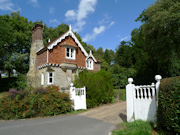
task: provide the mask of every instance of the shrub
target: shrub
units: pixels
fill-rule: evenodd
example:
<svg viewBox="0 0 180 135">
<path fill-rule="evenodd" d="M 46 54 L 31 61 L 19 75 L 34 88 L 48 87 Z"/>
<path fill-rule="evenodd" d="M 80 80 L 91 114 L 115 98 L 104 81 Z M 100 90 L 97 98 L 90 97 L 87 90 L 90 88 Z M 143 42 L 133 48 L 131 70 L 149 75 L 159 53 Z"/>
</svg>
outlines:
<svg viewBox="0 0 180 135">
<path fill-rule="evenodd" d="M 112 101 L 113 97 L 113 84 L 111 78 L 111 74 L 108 72 L 104 71 L 100 71 L 95 73 L 88 71 L 84 71 L 79 74 L 79 77 L 76 77 L 76 78 L 74 83 L 76 87 L 81 87 L 86 86 L 87 103 L 87 107 L 89 108 L 97 106 L 104 103 L 108 103 Z"/>
<path fill-rule="evenodd" d="M 177 77 L 167 78 L 166 78 L 161 81 L 159 92 L 159 96 L 158 111 L 157 113 L 158 125 L 160 128 L 169 130 L 171 132 L 180 132 L 180 76 Z"/>
<path fill-rule="evenodd" d="M 28 93 L 25 91 L 19 90 L 21 91 L 14 90 L 10 90 L 10 92 L 8 93 L 14 93 L 13 98 L 11 98 L 9 94 L 5 94 L 4 94 L 2 98 L 0 98 L 0 119 L 14 119 L 27 118 L 39 116 L 49 116 L 56 115 L 64 113 L 71 111 L 71 106 L 72 104 L 68 94 L 64 93 L 57 92 L 57 90 L 55 89 L 47 89 L 46 87 L 46 92 L 42 92 L 43 90 L 44 89 L 39 89 L 32 93 Z M 50 87 L 53 88 L 53 87 L 54 86 Z"/>
</svg>

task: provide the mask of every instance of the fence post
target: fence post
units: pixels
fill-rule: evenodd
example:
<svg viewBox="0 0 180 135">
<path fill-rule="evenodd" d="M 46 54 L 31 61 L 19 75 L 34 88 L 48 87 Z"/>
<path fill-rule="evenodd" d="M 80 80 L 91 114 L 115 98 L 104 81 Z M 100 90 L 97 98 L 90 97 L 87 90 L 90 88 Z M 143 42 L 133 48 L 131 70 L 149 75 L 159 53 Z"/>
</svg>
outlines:
<svg viewBox="0 0 180 135">
<path fill-rule="evenodd" d="M 129 84 L 127 85 L 126 86 L 126 103 L 127 107 L 126 105 L 127 111 L 127 122 L 133 122 L 134 120 L 134 91 L 135 85 L 131 83 L 133 82 L 133 78 L 128 78 L 128 80 Z"/>
<path fill-rule="evenodd" d="M 86 97 L 86 87 L 84 85 L 84 91 L 85 103 L 85 109 L 87 110 Z"/>
<path fill-rule="evenodd" d="M 155 87 L 156 87 L 156 91 L 157 93 L 156 92 L 157 100 L 158 102 L 158 95 L 160 83 L 160 80 L 163 78 L 159 75 L 156 75 L 155 78 L 156 82 L 157 80 Z"/>
<path fill-rule="evenodd" d="M 70 100 L 74 100 L 74 95 L 75 91 L 73 85 L 73 83 L 71 83 L 70 86 Z"/>
</svg>

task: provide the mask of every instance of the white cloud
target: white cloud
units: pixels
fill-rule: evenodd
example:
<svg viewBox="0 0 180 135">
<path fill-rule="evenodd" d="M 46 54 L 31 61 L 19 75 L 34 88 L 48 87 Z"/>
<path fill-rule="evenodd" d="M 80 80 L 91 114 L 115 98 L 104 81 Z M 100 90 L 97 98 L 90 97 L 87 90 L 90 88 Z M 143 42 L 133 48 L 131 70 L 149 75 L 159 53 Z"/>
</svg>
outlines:
<svg viewBox="0 0 180 135">
<path fill-rule="evenodd" d="M 76 14 L 75 10 L 68 10 L 65 15 L 67 21 L 74 20 L 76 19 L 77 13 Z"/>
<path fill-rule="evenodd" d="M 128 36 L 120 38 L 120 42 L 123 41 L 124 41 L 130 38 L 130 36 Z"/>
<path fill-rule="evenodd" d="M 109 27 L 113 26 L 115 23 L 116 22 L 112 21 L 111 22 L 109 25 Z"/>
<path fill-rule="evenodd" d="M 7 10 L 11 11 L 15 11 L 14 8 L 14 4 L 9 0 L 0 0 L 0 10 L 2 10 L 7 11 Z"/>
<path fill-rule="evenodd" d="M 96 36 L 100 34 L 105 31 L 106 27 L 104 26 L 100 26 L 99 28 L 95 27 L 93 30 L 92 34 L 87 34 L 82 40 L 85 42 L 87 42 L 96 38 Z"/>
<path fill-rule="evenodd" d="M 66 20 L 74 20 L 76 21 L 75 30 L 75 31 L 79 31 L 83 29 L 82 28 L 86 23 L 85 19 L 87 18 L 89 14 L 94 12 L 95 11 L 95 7 L 97 2 L 97 0 L 81 0 L 79 4 L 78 8 L 75 12 L 75 10 L 68 10 L 65 15 L 66 16 Z"/>
<path fill-rule="evenodd" d="M 55 12 L 55 8 L 54 7 L 50 7 L 49 12 L 50 14 L 54 14 Z"/>
<path fill-rule="evenodd" d="M 59 23 L 57 24 L 61 23 L 56 19 L 50 19 L 50 21 L 48 22 L 53 23 Z"/>
<path fill-rule="evenodd" d="M 38 0 L 29 0 L 29 2 L 33 4 L 34 7 L 36 7 L 40 4 L 38 4 Z"/>
</svg>

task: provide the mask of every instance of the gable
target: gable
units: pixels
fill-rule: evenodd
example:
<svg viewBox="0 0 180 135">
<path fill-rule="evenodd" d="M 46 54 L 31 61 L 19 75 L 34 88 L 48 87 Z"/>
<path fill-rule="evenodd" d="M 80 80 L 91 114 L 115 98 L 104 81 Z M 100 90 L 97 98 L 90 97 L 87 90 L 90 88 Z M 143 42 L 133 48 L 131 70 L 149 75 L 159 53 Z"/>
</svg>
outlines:
<svg viewBox="0 0 180 135">
<path fill-rule="evenodd" d="M 52 49 L 64 40 L 67 38 L 65 37 L 71 37 L 74 41 L 84 54 L 87 58 L 88 54 L 77 38 L 74 34 L 71 29 L 71 25 L 69 29 L 69 30 L 61 36 L 60 36 L 51 42 L 47 44 L 48 45 L 38 50 L 37 53 L 41 51 L 42 50 L 47 47 L 48 50 L 51 50 Z"/>
</svg>

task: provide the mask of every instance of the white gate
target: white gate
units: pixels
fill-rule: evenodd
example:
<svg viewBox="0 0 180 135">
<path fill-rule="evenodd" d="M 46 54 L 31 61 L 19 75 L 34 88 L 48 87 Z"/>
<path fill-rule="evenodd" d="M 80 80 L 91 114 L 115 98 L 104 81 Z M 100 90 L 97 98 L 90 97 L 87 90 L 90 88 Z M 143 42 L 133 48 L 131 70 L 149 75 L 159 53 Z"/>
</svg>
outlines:
<svg viewBox="0 0 180 135">
<path fill-rule="evenodd" d="M 81 88 L 77 88 L 73 87 L 73 83 L 71 83 L 70 86 L 70 98 L 73 102 L 73 106 L 74 110 L 87 109 L 86 100 L 86 88 L 85 87 Z"/>
<path fill-rule="evenodd" d="M 130 122 L 140 119 L 140 120 L 149 121 L 155 122 L 157 118 L 156 114 L 157 112 L 157 107 L 156 102 L 158 99 L 158 93 L 161 77 L 160 75 L 156 75 L 155 78 L 157 82 L 156 85 L 153 83 L 150 85 L 145 85 L 135 86 L 133 83 L 132 85 L 133 79 L 131 78 L 128 79 L 129 84 L 127 85 L 126 86 L 126 93 L 127 111 L 127 121 Z"/>
</svg>

